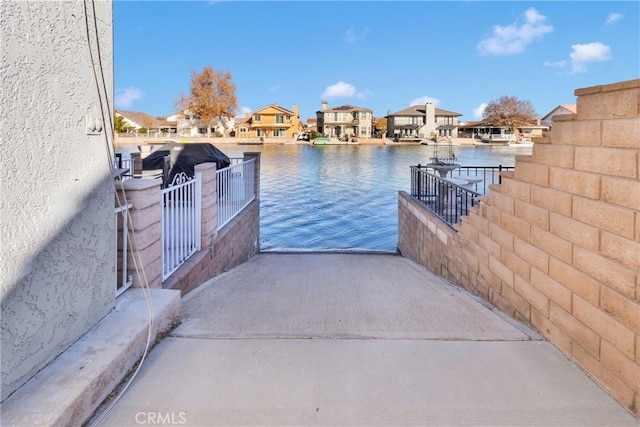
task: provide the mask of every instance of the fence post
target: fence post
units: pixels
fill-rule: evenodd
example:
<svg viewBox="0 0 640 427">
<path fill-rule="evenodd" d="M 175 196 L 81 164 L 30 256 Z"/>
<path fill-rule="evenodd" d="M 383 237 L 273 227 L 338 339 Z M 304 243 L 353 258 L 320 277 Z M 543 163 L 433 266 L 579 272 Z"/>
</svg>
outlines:
<svg viewBox="0 0 640 427">
<path fill-rule="evenodd" d="M 149 286 L 153 288 L 160 288 L 162 284 L 162 250 L 161 233 L 162 229 L 161 216 L 161 180 L 155 179 L 131 179 L 118 182 L 119 199 L 121 203 L 130 203 L 134 205 L 129 211 L 130 216 L 128 240 L 132 243 L 128 251 L 127 266 L 128 272 L 133 278 L 132 287 L 142 287 L 145 276 Z M 139 274 L 136 265 L 140 270 Z"/>
<path fill-rule="evenodd" d="M 130 173 L 133 175 L 137 175 L 142 173 L 142 164 L 141 153 L 137 152 L 133 152 L 135 153 L 131 153 L 131 169 Z"/>
<path fill-rule="evenodd" d="M 195 166 L 195 172 L 201 174 L 201 247 L 205 248 L 210 246 L 212 235 L 215 240 L 218 234 L 217 227 L 217 219 L 218 204 L 216 163 L 204 163 Z"/>
<path fill-rule="evenodd" d="M 255 159 L 254 166 L 254 190 L 255 198 L 259 203 L 260 197 L 260 171 L 261 167 L 260 163 L 261 153 L 259 152 L 244 152 L 244 161 L 249 161 L 247 160 Z"/>
</svg>

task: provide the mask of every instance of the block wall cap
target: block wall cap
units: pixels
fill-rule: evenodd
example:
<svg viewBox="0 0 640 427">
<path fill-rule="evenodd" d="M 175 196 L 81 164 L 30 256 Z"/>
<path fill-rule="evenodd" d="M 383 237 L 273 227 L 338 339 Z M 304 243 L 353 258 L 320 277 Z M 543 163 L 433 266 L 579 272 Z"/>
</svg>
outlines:
<svg viewBox="0 0 640 427">
<path fill-rule="evenodd" d="M 611 84 L 604 85 L 600 85 L 586 88 L 576 89 L 574 93 L 577 96 L 579 96 L 597 93 L 608 92 L 627 89 L 640 88 L 640 79 L 635 79 L 633 80 L 624 81 Z"/>
<path fill-rule="evenodd" d="M 532 160 L 532 155 L 516 155 L 515 158 L 516 163 L 519 162 L 531 162 Z"/>
<path fill-rule="evenodd" d="M 564 114 L 560 115 L 557 115 L 553 117 L 553 122 L 561 122 L 572 121 L 577 120 L 577 114 Z M 553 130 L 550 131 L 553 132 Z"/>
</svg>

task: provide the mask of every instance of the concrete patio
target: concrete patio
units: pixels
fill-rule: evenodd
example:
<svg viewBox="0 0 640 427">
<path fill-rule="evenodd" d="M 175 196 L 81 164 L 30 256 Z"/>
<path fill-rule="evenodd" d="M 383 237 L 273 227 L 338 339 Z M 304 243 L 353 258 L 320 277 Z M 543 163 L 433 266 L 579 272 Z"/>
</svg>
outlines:
<svg viewBox="0 0 640 427">
<path fill-rule="evenodd" d="M 461 425 L 638 426 L 638 420 L 548 342 L 459 288 L 452 286 L 411 261 L 396 255 L 328 253 L 283 254 L 262 253 L 240 266 L 209 281 L 182 299 L 182 324 L 153 349 L 129 390 L 104 417 L 94 419 L 99 426 L 168 425 L 205 426 L 254 425 L 287 426 Z"/>
</svg>

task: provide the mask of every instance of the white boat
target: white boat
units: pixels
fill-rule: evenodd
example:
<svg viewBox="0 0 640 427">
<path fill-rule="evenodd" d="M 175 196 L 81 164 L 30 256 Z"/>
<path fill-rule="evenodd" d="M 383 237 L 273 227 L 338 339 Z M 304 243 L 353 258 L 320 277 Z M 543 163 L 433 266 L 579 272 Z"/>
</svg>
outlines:
<svg viewBox="0 0 640 427">
<path fill-rule="evenodd" d="M 496 134 L 486 133 L 487 134 L 482 134 L 480 138 L 483 143 L 503 143 L 508 144 L 512 142 L 516 142 L 517 138 L 515 134 L 505 133 Z"/>
</svg>

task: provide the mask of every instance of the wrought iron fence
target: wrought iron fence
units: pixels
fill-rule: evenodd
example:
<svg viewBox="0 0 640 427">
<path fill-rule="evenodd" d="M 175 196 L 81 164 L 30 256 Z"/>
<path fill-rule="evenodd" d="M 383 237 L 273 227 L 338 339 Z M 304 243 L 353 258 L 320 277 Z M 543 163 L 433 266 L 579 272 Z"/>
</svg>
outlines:
<svg viewBox="0 0 640 427">
<path fill-rule="evenodd" d="M 193 254 L 201 249 L 201 174 L 197 173 L 192 179 L 182 172 L 175 176 L 171 184 L 161 190 L 162 198 L 162 250 L 163 280 L 165 280 Z"/>
<path fill-rule="evenodd" d="M 471 188 L 475 191 L 483 195 L 488 194 L 489 185 L 501 184 L 501 179 L 500 172 L 513 170 L 515 166 L 505 166 L 500 165 L 496 166 L 462 166 L 452 172 L 452 177 L 465 179 L 475 184 Z"/>
<path fill-rule="evenodd" d="M 128 275 L 128 212 L 133 206 L 130 202 L 129 204 L 121 206 L 115 208 L 116 236 L 117 248 L 116 259 L 117 271 L 118 273 L 116 283 L 116 296 L 118 296 L 131 287 L 133 281 L 132 276 Z"/>
<path fill-rule="evenodd" d="M 411 166 L 411 196 L 426 206 L 430 211 L 450 225 L 460 223 L 462 216 L 468 215 L 470 209 L 478 205 L 478 197 L 487 194 L 489 185 L 501 183 L 500 171 L 509 170 L 514 168 L 501 166 L 493 167 L 461 167 L 452 171 L 450 177 L 442 176 L 434 170 L 425 166 Z"/>
<path fill-rule="evenodd" d="M 219 230 L 230 221 L 252 201 L 255 199 L 255 159 L 245 161 L 241 159 L 231 159 L 231 166 L 217 171 L 216 174 L 218 200 L 217 225 Z"/>
</svg>

